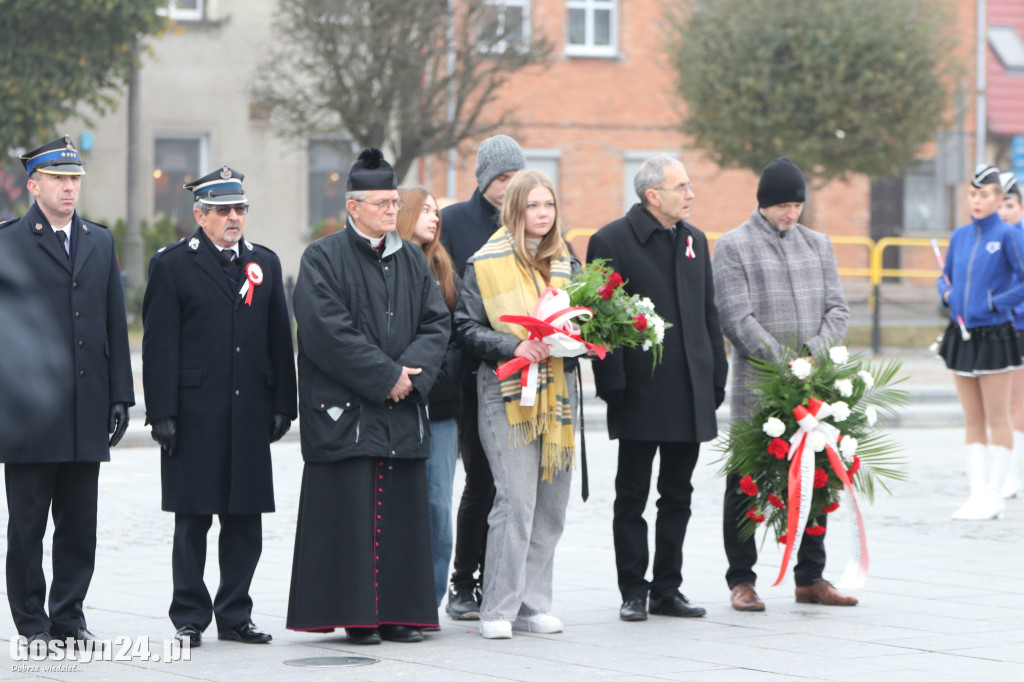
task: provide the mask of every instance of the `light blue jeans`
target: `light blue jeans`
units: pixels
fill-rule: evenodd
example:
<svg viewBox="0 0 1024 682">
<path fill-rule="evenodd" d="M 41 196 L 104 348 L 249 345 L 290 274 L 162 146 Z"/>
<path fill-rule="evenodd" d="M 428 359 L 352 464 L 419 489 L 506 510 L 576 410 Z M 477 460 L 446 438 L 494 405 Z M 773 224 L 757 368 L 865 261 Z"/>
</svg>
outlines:
<svg viewBox="0 0 1024 682">
<path fill-rule="evenodd" d="M 448 572 L 453 546 L 452 497 L 453 483 L 458 453 L 457 420 L 453 419 L 430 420 L 430 456 L 426 463 L 431 541 L 437 603 L 439 606 L 447 590 Z"/>
</svg>

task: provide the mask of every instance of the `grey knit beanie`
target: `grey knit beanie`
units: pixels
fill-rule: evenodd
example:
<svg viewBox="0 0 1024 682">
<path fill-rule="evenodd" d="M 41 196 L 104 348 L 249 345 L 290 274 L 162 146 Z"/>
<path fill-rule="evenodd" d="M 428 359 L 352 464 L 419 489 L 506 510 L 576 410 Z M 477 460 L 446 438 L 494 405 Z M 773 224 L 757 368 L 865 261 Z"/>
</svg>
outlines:
<svg viewBox="0 0 1024 682">
<path fill-rule="evenodd" d="M 525 168 L 526 163 L 524 154 L 519 144 L 512 138 L 506 135 L 497 135 L 486 139 L 479 145 L 476 161 L 476 179 L 481 192 L 485 191 L 489 184 L 499 175 L 508 171 L 517 171 Z"/>
</svg>

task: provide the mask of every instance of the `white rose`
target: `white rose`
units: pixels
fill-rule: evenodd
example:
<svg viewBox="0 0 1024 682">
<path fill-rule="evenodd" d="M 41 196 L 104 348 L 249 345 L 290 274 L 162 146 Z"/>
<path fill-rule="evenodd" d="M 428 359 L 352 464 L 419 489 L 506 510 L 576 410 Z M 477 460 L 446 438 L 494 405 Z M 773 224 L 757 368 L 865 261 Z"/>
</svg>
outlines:
<svg viewBox="0 0 1024 682">
<path fill-rule="evenodd" d="M 867 426 L 874 426 L 877 420 L 877 413 L 876 409 L 872 406 L 868 406 L 864 408 L 864 413 L 866 420 Z"/>
<path fill-rule="evenodd" d="M 810 362 L 803 358 L 798 358 L 792 361 L 790 368 L 791 373 L 798 379 L 801 380 L 805 379 L 811 375 L 813 368 Z"/>
<path fill-rule="evenodd" d="M 763 424 L 762 429 L 765 434 L 772 438 L 781 437 L 785 431 L 785 425 L 779 418 L 771 417 Z"/>
<path fill-rule="evenodd" d="M 837 423 L 845 421 L 850 416 L 851 411 L 847 403 L 843 401 L 837 401 L 831 405 L 833 416 L 833 420 Z"/>
<path fill-rule="evenodd" d="M 858 445 L 857 439 L 851 436 L 844 436 L 841 440 L 839 444 L 840 453 L 846 457 L 851 458 L 856 453 Z"/>
<path fill-rule="evenodd" d="M 820 452 L 824 450 L 827 442 L 825 436 L 817 431 L 813 431 L 808 435 L 807 444 L 814 452 Z"/>
<path fill-rule="evenodd" d="M 642 345 L 642 350 L 645 351 L 649 351 L 652 347 L 652 341 L 649 339 L 645 339 Z"/>
<path fill-rule="evenodd" d="M 840 365 L 846 364 L 849 358 L 848 348 L 844 346 L 836 346 L 829 349 L 829 356 L 833 363 Z"/>
<path fill-rule="evenodd" d="M 647 314 L 647 319 L 649 324 L 654 330 L 657 343 L 664 343 L 665 326 L 664 319 L 655 314 Z"/>
<path fill-rule="evenodd" d="M 857 373 L 857 375 L 861 380 L 864 384 L 866 388 L 872 388 L 874 384 L 874 377 L 868 371 L 862 370 Z"/>
<path fill-rule="evenodd" d="M 853 390 L 853 382 L 849 379 L 840 379 L 835 382 L 835 389 L 841 396 L 846 397 L 852 396 Z"/>
<path fill-rule="evenodd" d="M 651 311 L 655 310 L 654 304 L 649 297 L 644 297 L 637 302 L 638 307 L 647 309 Z"/>
</svg>

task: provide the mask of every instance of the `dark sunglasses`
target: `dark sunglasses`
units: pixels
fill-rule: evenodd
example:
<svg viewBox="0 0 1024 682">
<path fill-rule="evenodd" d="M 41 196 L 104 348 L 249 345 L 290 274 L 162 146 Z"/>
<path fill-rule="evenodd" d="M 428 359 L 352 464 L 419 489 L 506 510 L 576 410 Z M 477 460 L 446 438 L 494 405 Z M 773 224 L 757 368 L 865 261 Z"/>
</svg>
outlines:
<svg viewBox="0 0 1024 682">
<path fill-rule="evenodd" d="M 247 215 L 249 208 L 249 204 L 235 204 L 233 205 L 218 205 L 208 206 L 204 209 L 208 212 L 214 211 L 221 216 L 228 216 L 233 209 L 238 215 Z"/>
</svg>

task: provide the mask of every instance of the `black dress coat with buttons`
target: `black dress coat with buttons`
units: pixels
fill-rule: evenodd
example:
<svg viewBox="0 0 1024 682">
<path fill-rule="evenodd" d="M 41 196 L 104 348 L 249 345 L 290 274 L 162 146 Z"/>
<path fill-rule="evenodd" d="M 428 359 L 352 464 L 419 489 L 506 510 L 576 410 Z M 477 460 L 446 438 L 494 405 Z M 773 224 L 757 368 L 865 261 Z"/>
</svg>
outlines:
<svg viewBox="0 0 1024 682">
<path fill-rule="evenodd" d="M 626 280 L 625 291 L 652 299 L 657 313 L 674 326 L 666 330 L 662 363 L 652 370 L 652 352 L 620 347 L 601 361 L 594 359 L 593 366 L 597 394 L 607 401 L 612 398 L 606 414 L 610 438 L 666 442 L 707 442 L 717 436 L 716 409 L 724 397 L 728 366 L 714 295 L 713 276 L 707 240 L 703 232 L 682 220 L 674 226 L 676 234 L 664 229 L 650 212 L 636 203 L 625 216 L 601 228 L 590 238 L 587 259 L 604 258 Z M 692 258 L 687 256 L 687 236 L 692 240 Z"/>
<path fill-rule="evenodd" d="M 33 205 L 24 216 L 0 228 L 0 250 L 12 255 L 28 269 L 35 304 L 52 313 L 57 325 L 57 343 L 45 345 L 67 355 L 60 362 L 73 370 L 59 380 L 57 408 L 49 410 L 52 427 L 0 454 L 0 463 L 102 462 L 110 460 L 108 423 L 112 403 L 135 404 L 124 299 L 113 236 L 105 227 L 81 219 L 76 212 L 71 221 L 71 259 L 65 252 L 63 246 L 37 204 Z"/>
<path fill-rule="evenodd" d="M 216 248 L 199 228 L 191 237 L 161 249 L 151 258 L 143 308 L 143 378 L 148 424 L 167 417 L 177 418 L 177 442 L 173 456 L 162 453 L 162 509 L 185 514 L 248 514 L 274 511 L 270 434 L 273 413 L 296 417 L 296 384 L 292 338 L 279 258 L 272 251 L 244 240 L 239 243 L 241 269 L 238 287 L 230 284 L 220 264 Z M 252 289 L 251 306 L 239 292 L 251 263 L 259 266 L 264 280 Z"/>
</svg>

